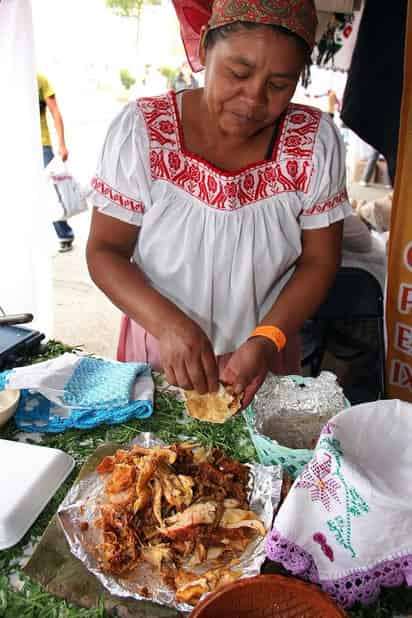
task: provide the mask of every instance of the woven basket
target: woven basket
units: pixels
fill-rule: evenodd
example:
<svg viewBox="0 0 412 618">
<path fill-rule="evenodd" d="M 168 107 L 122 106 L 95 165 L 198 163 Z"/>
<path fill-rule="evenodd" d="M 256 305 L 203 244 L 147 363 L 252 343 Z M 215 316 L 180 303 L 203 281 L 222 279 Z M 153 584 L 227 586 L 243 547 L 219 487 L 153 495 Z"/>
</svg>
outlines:
<svg viewBox="0 0 412 618">
<path fill-rule="evenodd" d="M 336 606 L 327 595 L 314 586 L 293 578 L 276 575 L 261 575 L 254 577 L 241 579 L 234 583 L 224 586 L 203 600 L 190 614 L 190 618 L 341 618 L 347 616 L 345 612 Z"/>
</svg>

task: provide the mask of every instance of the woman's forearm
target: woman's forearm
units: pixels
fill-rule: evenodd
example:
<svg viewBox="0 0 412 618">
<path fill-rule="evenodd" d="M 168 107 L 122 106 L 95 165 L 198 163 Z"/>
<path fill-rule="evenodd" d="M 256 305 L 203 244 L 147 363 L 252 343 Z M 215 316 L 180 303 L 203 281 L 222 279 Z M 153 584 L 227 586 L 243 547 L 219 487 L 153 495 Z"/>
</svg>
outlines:
<svg viewBox="0 0 412 618">
<path fill-rule="evenodd" d="M 326 296 L 329 289 L 334 280 L 338 266 L 334 263 L 320 263 L 315 260 L 309 260 L 298 264 L 291 278 L 282 291 L 274 305 L 261 322 L 262 325 L 267 324 L 274 325 L 281 329 L 287 336 L 299 332 L 305 321 L 313 317 Z"/>
<path fill-rule="evenodd" d="M 325 228 L 304 231 L 302 237 L 302 253 L 297 263 L 294 273 L 282 291 L 272 308 L 260 323 L 278 326 L 287 336 L 299 332 L 305 321 L 313 317 L 326 296 L 341 262 L 341 252 L 343 225 L 343 221 L 339 221 Z"/>
<path fill-rule="evenodd" d="M 150 286 L 139 268 L 123 255 L 115 253 L 109 249 L 102 248 L 97 250 L 87 250 L 87 261 L 90 274 L 94 282 L 110 299 L 118 308 L 158 339 L 165 328 L 178 327 L 185 328 L 191 321 L 189 317 L 171 302 Z"/>
</svg>

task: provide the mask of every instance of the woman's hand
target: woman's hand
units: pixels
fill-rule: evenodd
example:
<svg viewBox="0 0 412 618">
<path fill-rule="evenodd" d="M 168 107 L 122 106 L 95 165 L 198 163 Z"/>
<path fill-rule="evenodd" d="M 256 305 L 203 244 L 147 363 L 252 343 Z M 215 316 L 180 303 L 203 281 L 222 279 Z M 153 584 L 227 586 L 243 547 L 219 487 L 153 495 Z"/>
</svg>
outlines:
<svg viewBox="0 0 412 618">
<path fill-rule="evenodd" d="M 163 330 L 159 337 L 159 351 L 166 378 L 169 383 L 188 390 L 195 390 L 200 393 L 215 392 L 218 388 L 218 375 L 217 362 L 210 341 L 200 327 L 190 319 L 179 325 L 171 326 Z"/>
<path fill-rule="evenodd" d="M 221 373 L 220 378 L 223 383 L 233 386 L 234 390 L 237 394 L 244 392 L 242 403 L 243 408 L 247 407 L 262 384 L 273 362 L 274 355 L 277 354 L 277 350 L 273 342 L 264 337 L 252 337 L 240 346 L 233 354 Z"/>
</svg>

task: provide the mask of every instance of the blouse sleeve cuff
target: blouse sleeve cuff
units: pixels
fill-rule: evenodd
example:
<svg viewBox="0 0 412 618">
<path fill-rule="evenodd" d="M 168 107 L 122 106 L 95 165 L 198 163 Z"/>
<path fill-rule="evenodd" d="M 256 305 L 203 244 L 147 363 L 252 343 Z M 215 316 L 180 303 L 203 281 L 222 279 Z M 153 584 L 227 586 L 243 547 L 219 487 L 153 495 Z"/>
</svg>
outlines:
<svg viewBox="0 0 412 618">
<path fill-rule="evenodd" d="M 352 214 L 353 210 L 349 202 L 346 188 L 322 202 L 317 203 L 310 207 L 303 210 L 300 219 L 300 225 L 302 229 L 314 229 L 327 227 L 334 223 L 343 219 Z"/>
<path fill-rule="evenodd" d="M 122 221 L 137 226 L 141 225 L 145 209 L 143 202 L 139 201 L 116 190 L 102 179 L 95 176 L 91 182 L 92 191 L 89 196 L 91 203 L 102 213 L 109 215 Z"/>
</svg>

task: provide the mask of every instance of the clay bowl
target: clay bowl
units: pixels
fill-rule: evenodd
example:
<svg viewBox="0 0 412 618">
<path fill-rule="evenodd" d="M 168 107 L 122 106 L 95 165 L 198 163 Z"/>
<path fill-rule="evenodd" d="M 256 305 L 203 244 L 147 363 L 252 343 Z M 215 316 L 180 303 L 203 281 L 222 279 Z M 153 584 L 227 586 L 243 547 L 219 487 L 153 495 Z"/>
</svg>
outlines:
<svg viewBox="0 0 412 618">
<path fill-rule="evenodd" d="M 222 587 L 199 603 L 191 613 L 189 618 L 341 618 L 347 616 L 343 610 L 337 607 L 331 599 L 317 587 L 303 582 L 297 579 L 276 575 L 261 575 L 254 577 L 241 579 L 235 582 Z"/>
</svg>

